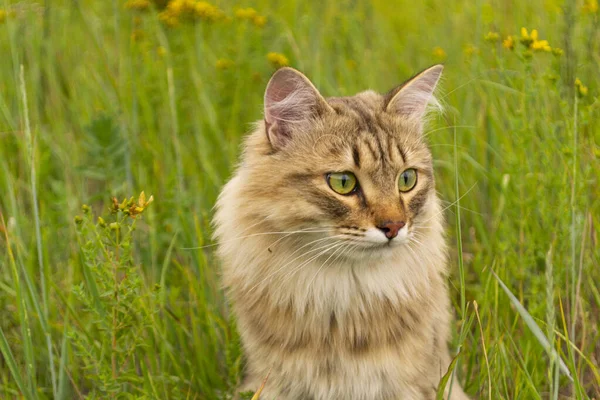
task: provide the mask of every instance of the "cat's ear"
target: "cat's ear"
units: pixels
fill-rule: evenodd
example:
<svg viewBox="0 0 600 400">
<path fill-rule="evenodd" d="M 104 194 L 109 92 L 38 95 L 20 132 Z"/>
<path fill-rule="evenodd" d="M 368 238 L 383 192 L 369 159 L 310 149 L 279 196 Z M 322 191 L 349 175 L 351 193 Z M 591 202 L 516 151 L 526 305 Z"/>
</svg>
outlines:
<svg viewBox="0 0 600 400">
<path fill-rule="evenodd" d="M 442 74 L 443 69 L 443 65 L 439 64 L 431 67 L 423 71 L 412 78 L 399 87 L 391 91 L 387 96 L 386 111 L 404 116 L 411 119 L 422 120 L 426 113 L 428 108 L 432 107 L 441 110 L 442 107 L 433 94 L 437 84 Z"/>
<path fill-rule="evenodd" d="M 293 139 L 294 133 L 320 115 L 331 108 L 308 78 L 295 69 L 286 67 L 277 70 L 268 83 L 264 98 L 264 114 L 266 134 L 272 146 L 276 149 L 280 149 Z"/>
</svg>

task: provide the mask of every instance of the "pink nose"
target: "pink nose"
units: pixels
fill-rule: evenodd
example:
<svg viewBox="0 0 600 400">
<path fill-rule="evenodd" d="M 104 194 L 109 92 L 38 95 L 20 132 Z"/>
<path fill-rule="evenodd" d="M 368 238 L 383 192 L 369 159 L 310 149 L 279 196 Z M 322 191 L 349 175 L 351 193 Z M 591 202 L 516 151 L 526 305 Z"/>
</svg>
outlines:
<svg viewBox="0 0 600 400">
<path fill-rule="evenodd" d="M 377 226 L 377 228 L 383 232 L 387 238 L 391 240 L 392 239 L 396 237 L 399 231 L 400 230 L 405 226 L 405 222 L 403 221 L 398 221 L 394 222 L 390 221 L 384 221 L 384 222 Z"/>
</svg>

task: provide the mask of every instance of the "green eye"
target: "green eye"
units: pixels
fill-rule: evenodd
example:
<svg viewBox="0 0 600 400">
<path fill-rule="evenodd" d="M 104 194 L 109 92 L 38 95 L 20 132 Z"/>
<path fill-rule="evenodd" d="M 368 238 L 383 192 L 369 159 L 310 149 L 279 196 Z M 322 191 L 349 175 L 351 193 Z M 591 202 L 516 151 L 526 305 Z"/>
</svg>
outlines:
<svg viewBox="0 0 600 400">
<path fill-rule="evenodd" d="M 416 170 L 411 168 L 406 170 L 400 174 L 398 182 L 398 187 L 401 192 L 407 192 L 414 188 L 416 184 L 417 180 L 417 174 Z"/>
<path fill-rule="evenodd" d="M 350 172 L 342 172 L 340 173 L 329 173 L 326 178 L 329 185 L 332 190 L 339 194 L 345 195 L 352 193 L 356 189 L 357 185 L 357 180 L 354 174 Z"/>
</svg>

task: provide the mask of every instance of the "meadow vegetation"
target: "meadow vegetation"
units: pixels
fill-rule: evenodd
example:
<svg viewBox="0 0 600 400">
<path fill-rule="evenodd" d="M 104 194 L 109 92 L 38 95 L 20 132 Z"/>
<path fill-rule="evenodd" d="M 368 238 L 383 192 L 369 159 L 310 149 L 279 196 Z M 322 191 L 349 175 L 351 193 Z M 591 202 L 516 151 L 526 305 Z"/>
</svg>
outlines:
<svg viewBox="0 0 600 400">
<path fill-rule="evenodd" d="M 453 348 L 458 355 L 453 374 L 475 398 L 504 399 L 600 398 L 600 101 L 600 14 L 597 1 L 432 0 L 395 2 L 384 0 L 209 2 L 193 0 L 45 0 L 0 0 L 0 398 L 51 399 L 106 398 L 229 399 L 243 366 L 236 330 L 219 284 L 219 266 L 213 254 L 210 220 L 216 196 L 236 165 L 243 136 L 262 115 L 262 96 L 267 81 L 275 69 L 288 64 L 306 73 L 325 96 L 350 95 L 370 87 L 383 93 L 425 67 L 443 61 L 446 67 L 439 95 L 447 111 L 432 120 L 426 133 L 435 156 L 437 190 L 444 201 L 452 271 L 450 286 L 456 318 Z"/>
</svg>

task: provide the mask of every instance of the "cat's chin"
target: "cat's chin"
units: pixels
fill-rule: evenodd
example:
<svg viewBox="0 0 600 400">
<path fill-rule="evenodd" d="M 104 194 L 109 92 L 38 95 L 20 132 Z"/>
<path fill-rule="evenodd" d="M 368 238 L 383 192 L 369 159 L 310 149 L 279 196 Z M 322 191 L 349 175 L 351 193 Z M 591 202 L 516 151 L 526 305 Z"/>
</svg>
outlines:
<svg viewBox="0 0 600 400">
<path fill-rule="evenodd" d="M 388 258 L 397 257 L 398 253 L 405 251 L 409 253 L 414 250 L 409 248 L 410 244 L 409 241 L 401 240 L 396 241 L 392 240 L 392 241 L 377 243 L 364 243 L 359 247 L 357 247 L 340 258 L 344 258 L 347 260 L 360 262 L 377 260 L 384 261 Z"/>
</svg>

